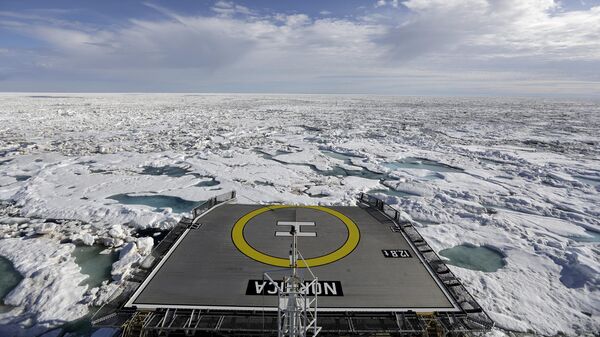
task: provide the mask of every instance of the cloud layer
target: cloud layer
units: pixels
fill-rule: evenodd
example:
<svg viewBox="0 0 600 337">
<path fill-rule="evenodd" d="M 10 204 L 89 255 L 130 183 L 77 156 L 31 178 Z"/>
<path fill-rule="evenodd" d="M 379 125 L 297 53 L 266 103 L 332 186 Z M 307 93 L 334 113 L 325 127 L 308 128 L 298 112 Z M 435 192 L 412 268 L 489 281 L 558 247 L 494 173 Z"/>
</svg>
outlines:
<svg viewBox="0 0 600 337">
<path fill-rule="evenodd" d="M 34 48 L 0 46 L 0 90 L 9 91 L 35 90 L 67 91 L 214 91 L 273 92 L 353 92 L 399 94 L 485 94 L 492 95 L 545 94 L 590 95 L 600 92 L 600 74 L 589 69 L 600 69 L 600 6 L 568 11 L 554 0 L 410 0 L 373 2 L 372 8 L 360 11 L 354 17 L 310 16 L 300 13 L 266 13 L 231 2 L 219 1 L 214 4 L 211 15 L 180 14 L 159 6 L 148 4 L 161 17 L 152 19 L 132 18 L 117 25 L 103 26 L 63 20 L 60 15 L 0 12 L 0 28 L 39 42 Z"/>
</svg>

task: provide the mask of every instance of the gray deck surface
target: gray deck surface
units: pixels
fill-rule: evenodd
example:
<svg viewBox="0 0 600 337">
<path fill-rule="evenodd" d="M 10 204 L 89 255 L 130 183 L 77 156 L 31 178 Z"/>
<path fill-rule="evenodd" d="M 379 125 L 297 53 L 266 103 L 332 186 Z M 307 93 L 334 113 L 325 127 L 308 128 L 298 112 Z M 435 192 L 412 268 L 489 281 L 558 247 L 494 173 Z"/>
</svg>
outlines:
<svg viewBox="0 0 600 337">
<path fill-rule="evenodd" d="M 200 219 L 201 228 L 189 231 L 158 270 L 154 271 L 130 303 L 143 308 L 171 306 L 206 308 L 210 307 L 247 309 L 251 307 L 276 306 L 277 296 L 246 295 L 247 282 L 252 279 L 261 280 L 264 272 L 280 268 L 255 261 L 240 252 L 232 242 L 232 230 L 234 223 L 244 215 L 265 205 L 225 204 L 213 210 Z M 326 265 L 311 268 L 320 280 L 341 282 L 344 296 L 319 296 L 319 309 L 374 310 L 456 311 L 448 298 L 401 234 L 392 231 L 388 224 L 383 224 L 365 209 L 357 207 L 328 207 L 344 214 L 358 225 L 360 232 L 360 241 L 354 251 L 340 260 Z M 302 227 L 302 232 L 317 232 L 317 237 L 299 237 L 299 249 L 306 259 L 328 254 L 344 244 L 349 233 L 341 220 L 320 210 L 295 207 L 267 211 L 251 219 L 244 229 L 244 235 L 248 243 L 257 250 L 272 256 L 287 258 L 291 241 L 290 237 L 276 237 L 275 232 L 289 228 L 275 225 L 277 221 L 315 221 L 315 227 Z M 382 249 L 407 249 L 411 251 L 412 258 L 384 258 Z M 275 278 L 284 274 L 270 273 Z"/>
</svg>

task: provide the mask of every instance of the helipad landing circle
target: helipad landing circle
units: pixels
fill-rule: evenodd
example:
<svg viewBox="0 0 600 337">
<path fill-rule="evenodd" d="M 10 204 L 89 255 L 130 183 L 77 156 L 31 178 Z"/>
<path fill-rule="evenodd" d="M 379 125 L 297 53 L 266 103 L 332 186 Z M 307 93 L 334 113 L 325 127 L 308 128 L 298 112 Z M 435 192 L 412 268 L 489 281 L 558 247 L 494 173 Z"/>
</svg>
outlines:
<svg viewBox="0 0 600 337">
<path fill-rule="evenodd" d="M 339 260 L 350 254 L 354 250 L 358 244 L 360 239 L 360 232 L 357 225 L 349 218 L 340 212 L 323 206 L 303 206 L 281 205 L 273 205 L 260 208 L 246 214 L 242 217 L 234 224 L 231 235 L 233 243 L 239 251 L 248 257 L 256 261 L 270 265 L 280 267 L 289 267 L 289 259 L 272 256 L 264 253 L 257 250 L 249 244 L 243 234 L 244 228 L 251 219 L 267 211 L 286 208 L 307 208 L 325 212 L 337 218 L 343 222 L 348 231 L 348 236 L 344 244 L 333 252 L 318 257 L 306 259 L 306 264 L 302 261 L 298 261 L 298 267 L 315 267 L 331 263 Z"/>
</svg>

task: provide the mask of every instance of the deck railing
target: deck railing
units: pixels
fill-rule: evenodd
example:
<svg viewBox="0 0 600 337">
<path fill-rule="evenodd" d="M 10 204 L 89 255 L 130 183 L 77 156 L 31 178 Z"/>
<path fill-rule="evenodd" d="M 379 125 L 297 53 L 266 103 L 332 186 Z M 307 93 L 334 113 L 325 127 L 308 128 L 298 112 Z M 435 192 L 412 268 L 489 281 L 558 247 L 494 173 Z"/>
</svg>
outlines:
<svg viewBox="0 0 600 337">
<path fill-rule="evenodd" d="M 403 218 L 397 210 L 383 201 L 371 195 L 364 193 L 360 193 L 358 200 L 362 203 L 376 209 L 387 216 L 394 222 L 397 231 L 403 232 L 408 239 L 418 251 L 440 282 L 442 282 L 455 302 L 459 305 L 461 310 L 466 315 L 462 320 L 451 313 L 436 313 L 436 316 L 443 319 L 449 326 L 455 329 L 464 324 L 470 330 L 489 330 L 495 325 L 489 316 L 483 309 L 455 275 L 451 271 L 444 262 L 427 243 L 414 226 L 412 221 Z"/>
</svg>

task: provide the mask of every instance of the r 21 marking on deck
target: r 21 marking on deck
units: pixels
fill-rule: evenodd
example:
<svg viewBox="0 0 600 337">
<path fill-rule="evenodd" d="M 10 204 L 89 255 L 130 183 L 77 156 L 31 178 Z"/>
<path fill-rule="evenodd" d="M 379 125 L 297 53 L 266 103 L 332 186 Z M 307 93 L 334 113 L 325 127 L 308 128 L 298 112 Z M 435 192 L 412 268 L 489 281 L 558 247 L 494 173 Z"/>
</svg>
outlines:
<svg viewBox="0 0 600 337">
<path fill-rule="evenodd" d="M 404 249 L 396 249 L 392 250 L 382 250 L 382 252 L 385 258 L 410 258 L 412 257 L 409 251 Z"/>
<path fill-rule="evenodd" d="M 344 296 L 342 289 L 341 282 L 339 281 L 319 281 L 308 288 L 308 295 L 311 296 L 315 295 L 322 296 Z M 249 280 L 246 291 L 246 295 L 265 295 L 276 296 L 278 293 L 277 287 L 268 280 Z M 281 288 L 285 285 L 282 280 L 276 280 L 277 286 Z M 311 282 L 305 280 L 304 284 L 307 285 Z"/>
</svg>

